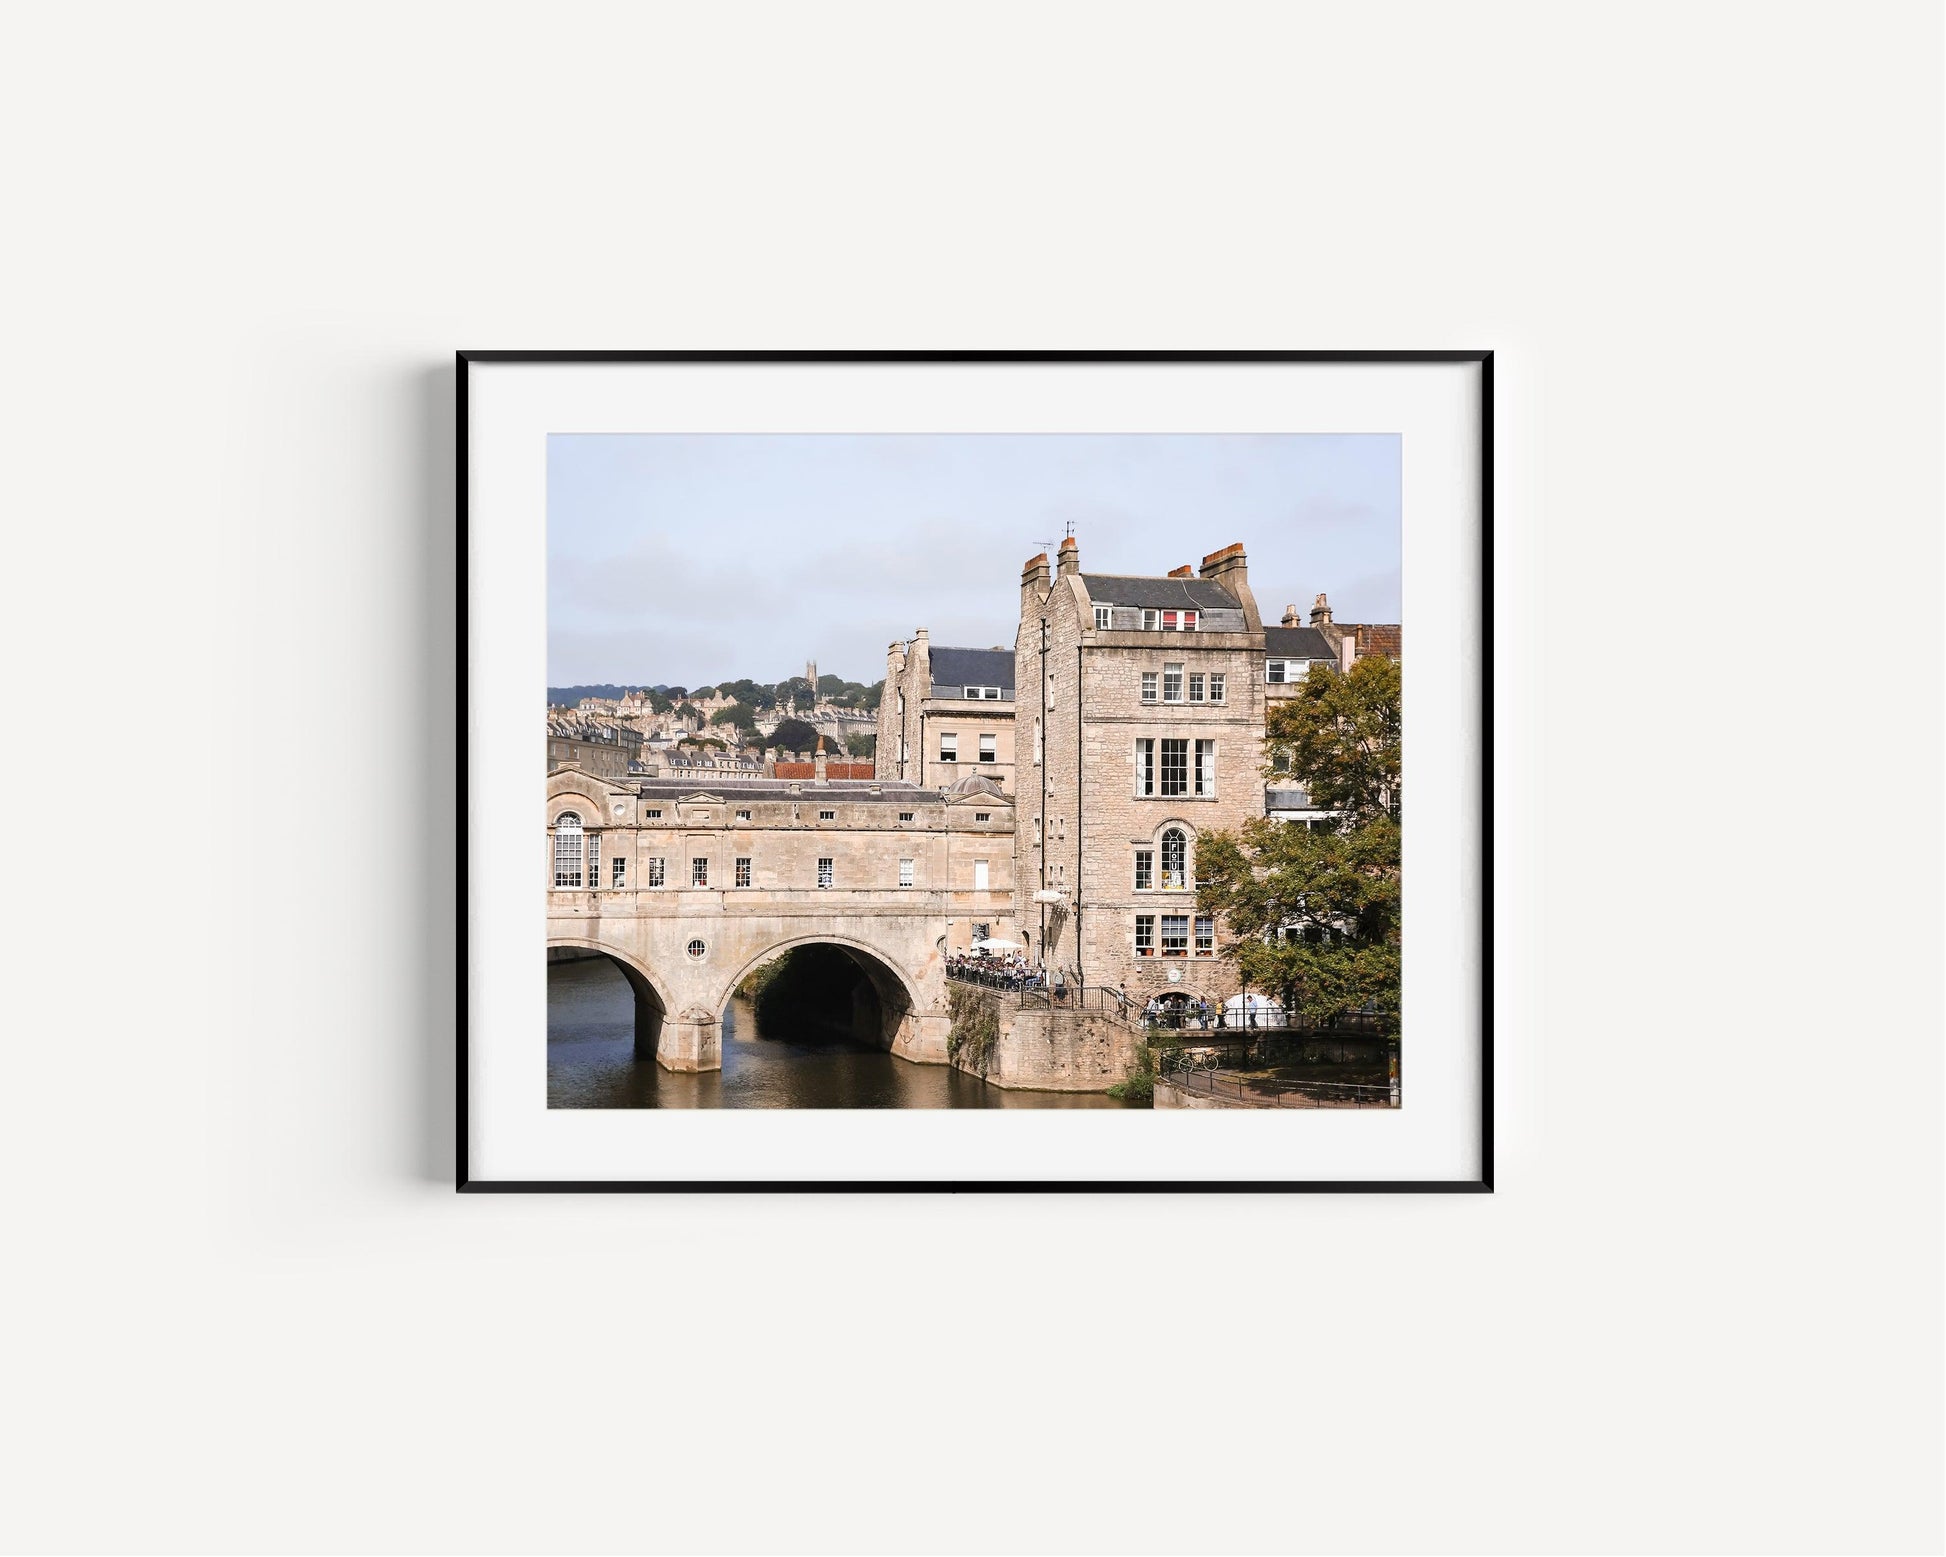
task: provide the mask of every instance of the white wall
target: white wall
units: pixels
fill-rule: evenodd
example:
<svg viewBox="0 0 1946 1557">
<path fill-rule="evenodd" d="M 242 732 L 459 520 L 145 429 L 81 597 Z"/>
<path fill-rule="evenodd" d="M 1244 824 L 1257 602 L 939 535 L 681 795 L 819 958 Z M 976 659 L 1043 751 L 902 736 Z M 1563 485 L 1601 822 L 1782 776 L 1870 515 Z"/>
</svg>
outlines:
<svg viewBox="0 0 1946 1557">
<path fill-rule="evenodd" d="M 443 1548 L 1936 1549 L 1941 1540 L 1940 824 L 1941 20 L 1930 5 L 1299 7 L 34 6 L 8 16 L 3 644 L 16 726 L 105 693 L 142 765 L 86 775 L 17 759 L 3 778 L 23 860 L 7 885 L 0 1543 L 40 1549 Z M 1495 347 L 1500 385 L 1500 1192 L 1491 1198 L 1182 1200 L 457 1198 L 448 1187 L 453 973 L 451 353 L 455 347 Z"/>
</svg>

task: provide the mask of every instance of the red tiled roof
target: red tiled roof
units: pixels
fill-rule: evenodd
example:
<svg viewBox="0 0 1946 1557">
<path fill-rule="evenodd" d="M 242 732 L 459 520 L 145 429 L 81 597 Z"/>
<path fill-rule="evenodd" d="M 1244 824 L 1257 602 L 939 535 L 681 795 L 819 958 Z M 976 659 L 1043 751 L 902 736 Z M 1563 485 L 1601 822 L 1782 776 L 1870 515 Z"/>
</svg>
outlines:
<svg viewBox="0 0 1946 1557">
<path fill-rule="evenodd" d="M 1400 624 L 1340 624 L 1344 630 L 1355 634 L 1358 654 L 1369 656 L 1380 656 L 1395 659 L 1402 658 L 1402 632 Z"/>
</svg>

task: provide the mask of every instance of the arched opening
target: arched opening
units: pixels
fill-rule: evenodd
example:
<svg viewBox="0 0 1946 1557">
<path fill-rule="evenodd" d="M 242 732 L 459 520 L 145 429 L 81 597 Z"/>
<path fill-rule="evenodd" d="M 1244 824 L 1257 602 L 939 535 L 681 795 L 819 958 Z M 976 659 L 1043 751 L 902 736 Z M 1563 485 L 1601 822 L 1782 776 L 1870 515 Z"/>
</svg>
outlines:
<svg viewBox="0 0 1946 1557">
<path fill-rule="evenodd" d="M 650 1101 L 657 1046 L 668 1009 L 647 975 L 621 958 L 592 946 L 555 944 L 547 947 L 547 1082 L 549 1107 L 641 1107 Z"/>
<path fill-rule="evenodd" d="M 725 1042 L 778 1041 L 808 1047 L 892 1049 L 913 1012 L 913 1001 L 907 985 L 884 959 L 862 947 L 835 941 L 811 941 L 783 948 L 757 960 L 735 983 L 721 1018 Z"/>
</svg>

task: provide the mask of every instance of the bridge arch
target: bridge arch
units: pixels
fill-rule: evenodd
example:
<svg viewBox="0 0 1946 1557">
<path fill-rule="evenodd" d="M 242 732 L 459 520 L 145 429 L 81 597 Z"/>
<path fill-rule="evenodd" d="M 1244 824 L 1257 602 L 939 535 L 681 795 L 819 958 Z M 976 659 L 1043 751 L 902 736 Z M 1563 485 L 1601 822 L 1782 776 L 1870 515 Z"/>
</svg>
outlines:
<svg viewBox="0 0 1946 1557">
<path fill-rule="evenodd" d="M 630 987 L 635 1003 L 635 1047 L 638 1057 L 652 1057 L 657 1054 L 664 1022 L 680 1009 L 664 983 L 637 956 L 596 938 L 551 934 L 547 940 L 548 948 L 580 949 L 599 954 L 616 967 Z"/>
<path fill-rule="evenodd" d="M 814 931 L 777 940 L 744 960 L 722 986 L 714 1008 L 719 1017 L 742 982 L 756 967 L 801 948 L 826 945 L 844 952 L 870 984 L 878 998 L 881 1026 L 880 1040 L 889 1048 L 901 1048 L 901 1039 L 910 1040 L 914 1021 L 927 1009 L 926 998 L 898 952 L 851 936 L 825 931 Z"/>
</svg>

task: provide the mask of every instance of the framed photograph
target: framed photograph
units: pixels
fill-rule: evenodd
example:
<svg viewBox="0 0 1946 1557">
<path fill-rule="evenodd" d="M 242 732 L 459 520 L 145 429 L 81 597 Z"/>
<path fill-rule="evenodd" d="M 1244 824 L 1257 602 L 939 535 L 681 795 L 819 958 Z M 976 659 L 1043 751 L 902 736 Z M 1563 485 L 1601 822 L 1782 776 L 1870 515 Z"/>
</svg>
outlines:
<svg viewBox="0 0 1946 1557">
<path fill-rule="evenodd" d="M 1492 354 L 1480 352 L 459 353 L 457 428 L 464 711 L 459 850 L 465 901 L 458 1067 L 458 1186 L 465 1190 L 1485 1191 L 1492 1186 L 1491 753 Z"/>
</svg>

